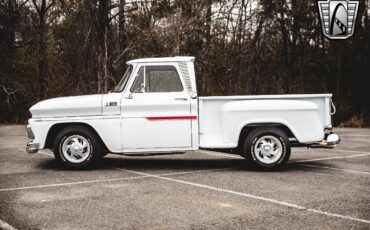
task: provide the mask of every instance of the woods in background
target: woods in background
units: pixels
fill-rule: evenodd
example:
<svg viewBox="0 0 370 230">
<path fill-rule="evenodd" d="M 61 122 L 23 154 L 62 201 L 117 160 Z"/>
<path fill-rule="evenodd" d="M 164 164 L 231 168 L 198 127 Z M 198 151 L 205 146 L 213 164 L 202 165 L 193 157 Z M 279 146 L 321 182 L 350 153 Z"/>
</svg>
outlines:
<svg viewBox="0 0 370 230">
<path fill-rule="evenodd" d="M 23 123 L 30 117 L 28 109 L 33 104 L 43 99 L 59 96 L 101 93 L 106 93 L 118 82 L 125 70 L 125 62 L 130 59 L 145 57 L 189 55 L 196 57 L 196 70 L 199 95 L 239 95 L 262 94 L 312 93 L 333 93 L 338 112 L 335 118 L 335 125 L 370 126 L 370 99 L 369 80 L 370 61 L 369 0 L 360 1 L 354 36 L 347 40 L 334 41 L 326 39 L 322 33 L 316 0 L 279 0 L 275 1 L 259 0 L 0 0 L 0 123 L 8 122 Z"/>
</svg>

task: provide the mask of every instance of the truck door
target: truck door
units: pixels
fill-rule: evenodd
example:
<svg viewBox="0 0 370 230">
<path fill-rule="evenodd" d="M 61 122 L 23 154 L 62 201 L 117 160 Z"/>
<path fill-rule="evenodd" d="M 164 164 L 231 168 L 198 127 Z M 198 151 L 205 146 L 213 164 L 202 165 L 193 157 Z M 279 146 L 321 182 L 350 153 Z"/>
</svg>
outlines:
<svg viewBox="0 0 370 230">
<path fill-rule="evenodd" d="M 180 72 L 177 63 L 160 63 L 147 65 L 142 64 L 138 65 L 134 74 L 135 78 L 130 87 L 125 93 L 123 100 L 121 111 L 122 115 L 122 124 L 121 128 L 122 136 L 122 145 L 123 151 L 158 151 L 172 149 L 191 149 L 192 144 L 191 121 L 197 116 L 191 116 L 190 109 L 190 97 L 183 80 L 180 76 Z"/>
</svg>

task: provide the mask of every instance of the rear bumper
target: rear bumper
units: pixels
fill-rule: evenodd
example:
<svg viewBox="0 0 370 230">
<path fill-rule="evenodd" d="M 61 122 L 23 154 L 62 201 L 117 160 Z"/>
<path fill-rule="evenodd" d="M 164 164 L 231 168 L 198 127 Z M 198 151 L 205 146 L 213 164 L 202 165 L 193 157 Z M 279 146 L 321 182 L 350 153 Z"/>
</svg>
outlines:
<svg viewBox="0 0 370 230">
<path fill-rule="evenodd" d="M 315 148 L 333 148 L 338 144 L 339 144 L 341 140 L 338 134 L 332 132 L 327 135 L 326 136 L 324 140 L 320 142 L 311 144 L 310 147 Z"/>
</svg>

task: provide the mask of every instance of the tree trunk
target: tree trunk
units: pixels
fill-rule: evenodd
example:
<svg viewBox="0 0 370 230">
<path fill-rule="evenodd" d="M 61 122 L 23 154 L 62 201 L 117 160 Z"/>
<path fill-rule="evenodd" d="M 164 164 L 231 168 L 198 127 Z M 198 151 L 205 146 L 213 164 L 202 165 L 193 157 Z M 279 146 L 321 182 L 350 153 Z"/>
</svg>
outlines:
<svg viewBox="0 0 370 230">
<path fill-rule="evenodd" d="M 282 47 L 281 51 L 283 56 L 283 63 L 282 68 L 283 72 L 287 78 L 285 86 L 285 93 L 289 93 L 291 92 L 292 82 L 291 75 L 291 71 L 288 66 L 290 61 L 288 53 L 288 38 L 289 40 L 287 28 L 285 23 L 284 14 L 283 12 L 280 12 L 280 20 L 279 18 L 280 23 L 280 27 L 282 35 Z"/>
<path fill-rule="evenodd" d="M 109 86 L 109 81 L 112 77 L 112 73 L 111 68 L 112 70 L 111 59 L 111 53 L 109 37 L 110 32 L 109 13 L 111 2 L 111 0 L 99 0 L 98 25 L 98 56 L 98 93 L 107 93 Z"/>
<path fill-rule="evenodd" d="M 206 10 L 205 30 L 205 47 L 208 48 L 211 42 L 211 23 L 212 17 L 212 0 L 205 0 Z"/>
<path fill-rule="evenodd" d="M 38 63 L 38 95 L 40 99 L 44 98 L 46 94 L 45 91 L 46 90 L 45 85 L 47 70 L 48 66 L 47 55 L 47 48 L 45 35 L 46 33 L 46 22 L 47 12 L 50 7 L 55 3 L 51 1 L 50 5 L 47 5 L 46 0 L 42 0 L 40 5 L 37 4 L 36 0 L 33 0 L 33 4 L 37 12 L 38 18 L 37 32 L 38 38 L 37 45 L 38 55 L 37 59 Z"/>
<path fill-rule="evenodd" d="M 8 39 L 8 51 L 12 52 L 14 51 L 15 37 L 15 33 L 16 33 L 15 29 L 18 17 L 17 16 L 17 1 L 15 0 L 10 0 L 8 1 L 9 13 L 9 25 L 8 30 L 9 28 Z"/>
<path fill-rule="evenodd" d="M 120 63 L 118 67 L 118 71 L 119 73 L 123 73 L 123 72 L 127 57 L 126 58 L 127 40 L 126 21 L 125 8 L 126 0 L 120 0 L 119 7 L 119 55 L 123 54 L 121 55 L 119 64 Z"/>
<path fill-rule="evenodd" d="M 188 36 L 186 29 L 187 29 L 185 25 L 184 27 L 182 24 L 179 35 L 179 44 L 178 55 L 189 55 L 189 40 Z M 190 1 L 180 1 L 181 17 L 181 23 L 184 24 L 188 23 L 191 18 L 192 14 L 192 6 Z"/>
</svg>

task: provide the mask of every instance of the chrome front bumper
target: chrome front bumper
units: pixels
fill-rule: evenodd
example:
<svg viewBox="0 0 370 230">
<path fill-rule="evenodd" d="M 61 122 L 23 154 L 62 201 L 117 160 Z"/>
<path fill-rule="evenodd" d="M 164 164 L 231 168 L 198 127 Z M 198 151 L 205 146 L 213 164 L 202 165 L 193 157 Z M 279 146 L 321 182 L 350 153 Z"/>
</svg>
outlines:
<svg viewBox="0 0 370 230">
<path fill-rule="evenodd" d="M 33 154 L 31 153 L 37 153 L 39 149 L 39 143 L 36 143 L 32 141 L 31 141 L 27 143 L 26 148 L 27 153 Z"/>
<path fill-rule="evenodd" d="M 34 136 L 34 135 L 30 126 L 28 124 L 27 129 L 27 130 L 29 141 L 26 146 L 26 149 L 27 153 L 37 153 L 39 149 L 39 143 L 34 142 L 35 137 Z"/>
<path fill-rule="evenodd" d="M 331 132 L 331 133 L 328 134 L 323 141 L 317 143 L 313 143 L 310 147 L 315 148 L 333 148 L 338 144 L 339 144 L 341 140 L 339 136 L 339 135 L 336 134 Z"/>
</svg>

